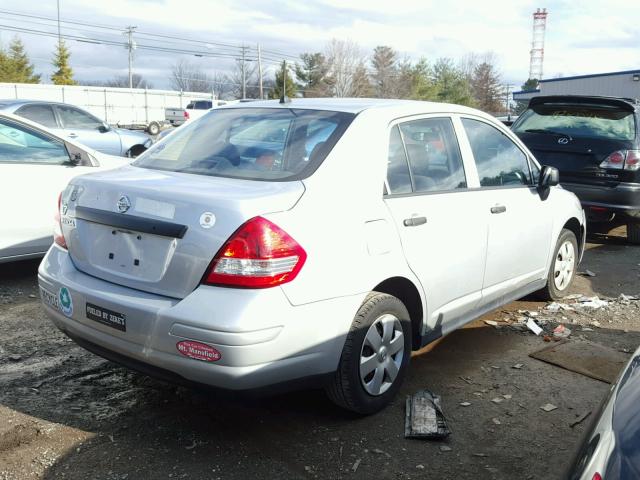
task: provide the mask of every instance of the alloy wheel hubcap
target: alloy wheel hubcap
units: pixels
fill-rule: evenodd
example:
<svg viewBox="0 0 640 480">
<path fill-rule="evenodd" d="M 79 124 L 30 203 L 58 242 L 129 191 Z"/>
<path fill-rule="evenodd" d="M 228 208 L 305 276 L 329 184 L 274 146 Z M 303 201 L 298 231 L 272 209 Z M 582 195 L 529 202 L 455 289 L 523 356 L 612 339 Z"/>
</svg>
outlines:
<svg viewBox="0 0 640 480">
<path fill-rule="evenodd" d="M 368 329 L 360 354 L 360 376 L 361 382 L 366 392 L 374 396 L 381 395 L 389 389 L 397 377 L 404 355 L 404 336 L 401 323 L 395 315 L 385 314 L 377 318 Z"/>
<path fill-rule="evenodd" d="M 571 281 L 575 267 L 575 249 L 571 241 L 565 241 L 560 247 L 557 254 L 554 265 L 554 282 L 555 286 L 558 290 L 562 290 L 566 289 Z"/>
</svg>

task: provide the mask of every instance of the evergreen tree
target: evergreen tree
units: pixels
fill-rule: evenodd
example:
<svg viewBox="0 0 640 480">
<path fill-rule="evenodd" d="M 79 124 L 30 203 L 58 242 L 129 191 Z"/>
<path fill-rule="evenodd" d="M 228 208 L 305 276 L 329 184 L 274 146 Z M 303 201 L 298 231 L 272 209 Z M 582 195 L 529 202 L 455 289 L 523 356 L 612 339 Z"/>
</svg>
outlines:
<svg viewBox="0 0 640 480">
<path fill-rule="evenodd" d="M 472 106 L 476 105 L 471 93 L 470 83 L 464 72 L 454 66 L 453 61 L 449 58 L 440 58 L 435 63 L 433 69 L 433 78 L 436 89 L 436 99 L 441 102 Z"/>
<path fill-rule="evenodd" d="M 51 77 L 52 82 L 56 85 L 77 85 L 77 82 L 73 78 L 73 72 L 69 64 L 69 60 L 70 54 L 63 40 L 59 40 L 54 56 L 53 64 L 57 69 L 55 73 Z"/>
<path fill-rule="evenodd" d="M 8 51 L 0 50 L 0 81 L 4 82 L 19 83 L 40 83 L 40 75 L 34 74 L 34 67 L 30 62 L 24 49 L 24 45 L 18 37 L 14 37 L 9 46 Z"/>
<path fill-rule="evenodd" d="M 505 107 L 500 78 L 493 64 L 486 62 L 482 62 L 475 67 L 470 80 L 473 93 L 477 107 L 485 112 L 496 113 L 504 111 Z"/>
<path fill-rule="evenodd" d="M 324 97 L 329 95 L 329 86 L 327 82 L 327 76 L 330 69 L 325 56 L 320 52 L 314 53 L 305 53 L 300 56 L 303 64 L 296 64 L 295 70 L 298 88 L 303 91 L 304 97 Z"/>
<path fill-rule="evenodd" d="M 297 90 L 295 82 L 290 74 L 289 70 L 286 66 L 286 62 L 283 61 L 280 67 L 276 71 L 274 80 L 275 84 L 271 94 L 271 97 L 276 99 L 281 97 L 283 93 L 283 74 L 285 75 L 284 80 L 284 84 L 286 87 L 286 95 L 289 99 L 295 97 Z"/>
<path fill-rule="evenodd" d="M 374 50 L 371 62 L 373 70 L 371 77 L 373 82 L 375 95 L 379 98 L 392 98 L 397 95 L 398 75 L 398 55 L 396 51 L 388 46 L 377 46 Z"/>
</svg>

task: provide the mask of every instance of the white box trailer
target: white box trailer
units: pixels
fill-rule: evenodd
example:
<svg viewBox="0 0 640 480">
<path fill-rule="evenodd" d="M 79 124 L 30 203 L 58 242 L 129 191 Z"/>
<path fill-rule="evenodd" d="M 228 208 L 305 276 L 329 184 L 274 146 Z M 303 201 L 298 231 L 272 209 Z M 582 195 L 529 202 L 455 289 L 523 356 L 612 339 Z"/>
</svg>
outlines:
<svg viewBox="0 0 640 480">
<path fill-rule="evenodd" d="M 182 109 L 190 102 L 194 100 L 215 100 L 214 93 L 172 91 L 168 90 L 119 88 L 113 87 L 83 86 L 67 86 L 40 84 L 8 83 L 0 83 L 0 99 L 13 99 L 38 100 L 68 103 L 84 109 L 112 125 L 126 128 L 143 129 L 155 134 L 165 120 L 165 109 L 174 107 Z"/>
</svg>

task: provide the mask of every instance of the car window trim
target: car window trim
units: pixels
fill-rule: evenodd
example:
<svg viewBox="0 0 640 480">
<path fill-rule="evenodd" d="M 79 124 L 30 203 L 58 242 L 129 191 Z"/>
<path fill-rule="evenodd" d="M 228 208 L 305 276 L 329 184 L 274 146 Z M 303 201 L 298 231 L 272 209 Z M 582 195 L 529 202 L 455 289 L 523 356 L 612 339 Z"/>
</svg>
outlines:
<svg viewBox="0 0 640 480">
<path fill-rule="evenodd" d="M 0 120 L 14 124 L 29 131 L 35 131 L 42 135 L 54 143 L 61 143 L 68 158 L 68 162 L 56 163 L 51 163 L 27 161 L 4 161 L 0 159 L 0 164 L 15 165 L 32 165 L 65 166 L 71 166 L 71 157 L 65 141 L 55 137 L 44 131 L 32 127 L 10 118 L 0 116 Z"/>
<path fill-rule="evenodd" d="M 391 191 L 388 184 L 386 172 L 384 183 L 388 192 L 383 194 L 383 198 L 389 198 L 415 196 L 427 194 L 432 195 L 459 192 L 463 192 L 469 190 L 469 178 L 467 174 L 467 167 L 462 146 L 459 139 L 455 121 L 455 115 L 452 113 L 430 113 L 426 114 L 409 115 L 402 117 L 398 117 L 388 123 L 388 138 L 390 138 L 391 132 L 394 127 L 398 127 L 405 154 L 405 157 L 411 181 L 412 188 L 412 192 L 404 193 L 388 193 Z M 416 192 L 407 149 L 404 139 L 404 135 L 400 126 L 401 124 L 426 119 L 441 119 L 443 118 L 448 119 L 451 123 L 454 135 L 457 142 L 467 186 L 463 188 L 445 190 Z M 387 156 L 389 146 L 387 144 Z"/>
<path fill-rule="evenodd" d="M 518 149 L 525 157 L 529 171 L 531 184 L 527 185 L 503 186 L 496 186 L 486 187 L 479 184 L 478 189 L 498 188 L 503 189 L 507 187 L 514 187 L 518 188 L 523 187 L 536 187 L 534 180 L 533 172 L 531 166 L 531 156 L 527 151 L 523 149 L 516 135 L 501 124 L 492 122 L 480 116 L 465 113 L 459 115 L 460 122 L 465 118 L 483 123 L 493 127 L 508 138 Z M 464 133 L 467 143 L 470 148 L 470 153 L 472 157 L 473 161 L 476 166 L 476 171 L 478 178 L 478 182 L 480 182 L 480 177 L 478 172 L 477 174 L 477 165 L 466 130 L 462 124 Z M 511 136 L 516 137 L 517 141 Z"/>
</svg>

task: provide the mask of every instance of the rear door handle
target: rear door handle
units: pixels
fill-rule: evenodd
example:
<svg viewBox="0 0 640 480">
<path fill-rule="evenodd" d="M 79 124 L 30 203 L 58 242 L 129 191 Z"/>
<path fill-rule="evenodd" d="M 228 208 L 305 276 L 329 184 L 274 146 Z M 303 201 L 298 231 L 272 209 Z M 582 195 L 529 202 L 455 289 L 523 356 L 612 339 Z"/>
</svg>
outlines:
<svg viewBox="0 0 640 480">
<path fill-rule="evenodd" d="M 506 206 L 501 205 L 497 205 L 493 207 L 492 206 L 490 210 L 492 214 L 497 214 L 506 212 Z"/>
<path fill-rule="evenodd" d="M 78 135 L 75 133 L 69 133 L 68 137 L 72 138 L 76 138 Z"/>
<path fill-rule="evenodd" d="M 427 218 L 422 216 L 417 216 L 419 217 L 414 217 L 408 218 L 403 221 L 403 225 L 407 227 L 410 227 L 422 225 L 427 223 Z"/>
</svg>

